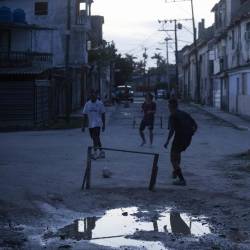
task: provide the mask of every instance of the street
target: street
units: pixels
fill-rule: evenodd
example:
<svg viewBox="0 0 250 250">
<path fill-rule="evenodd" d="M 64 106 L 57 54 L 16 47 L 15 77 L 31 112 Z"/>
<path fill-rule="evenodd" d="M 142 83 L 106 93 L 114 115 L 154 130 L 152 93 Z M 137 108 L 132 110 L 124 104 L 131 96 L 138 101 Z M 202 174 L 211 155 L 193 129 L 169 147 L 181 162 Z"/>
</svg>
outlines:
<svg viewBox="0 0 250 250">
<path fill-rule="evenodd" d="M 113 108 L 109 118 L 106 130 L 102 135 L 103 147 L 136 151 L 160 153 L 158 176 L 154 192 L 148 190 L 153 160 L 152 156 L 148 156 L 118 152 L 107 151 L 105 159 L 92 161 L 91 190 L 80 190 L 86 165 L 87 149 L 91 144 L 87 129 L 84 134 L 78 129 L 1 133 L 0 156 L 1 195 L 0 200 L 0 249 L 89 249 L 142 249 L 144 245 L 148 249 L 250 249 L 250 213 L 249 209 L 250 199 L 250 156 L 242 154 L 250 148 L 250 131 L 237 130 L 228 124 L 218 120 L 189 104 L 181 103 L 180 108 L 191 114 L 198 124 L 198 130 L 194 137 L 191 145 L 182 156 L 182 169 L 188 185 L 184 187 L 173 186 L 171 176 L 172 171 L 169 155 L 170 150 L 163 147 L 168 134 L 167 123 L 168 116 L 167 101 L 158 98 L 154 134 L 154 142 L 152 148 L 147 144 L 142 147 L 138 129 L 142 115 L 139 109 L 144 99 L 136 98 L 133 104 L 126 107 L 122 104 Z M 63 229 L 65 236 L 56 233 L 80 218 L 101 217 L 115 209 L 114 219 L 122 223 L 126 215 L 137 217 L 132 222 L 131 230 L 119 233 L 119 225 L 116 225 L 118 237 L 121 233 L 120 240 L 112 241 L 108 239 L 100 241 L 89 238 L 81 238 L 68 237 Z M 165 211 L 174 211 L 181 214 L 186 226 L 190 226 L 183 218 L 196 218 L 196 222 L 205 227 L 203 236 L 191 230 L 191 234 L 175 234 L 173 229 L 164 231 L 161 216 L 169 218 Z M 155 217 L 159 229 L 154 228 L 140 227 L 140 223 L 151 222 Z M 108 167 L 112 173 L 111 178 L 106 179 L 102 178 L 102 167 Z M 109 229 L 113 226 L 107 222 L 102 238 L 109 237 Z M 91 230 L 97 228 L 97 220 Z M 160 122 L 162 117 L 162 129 Z"/>
</svg>

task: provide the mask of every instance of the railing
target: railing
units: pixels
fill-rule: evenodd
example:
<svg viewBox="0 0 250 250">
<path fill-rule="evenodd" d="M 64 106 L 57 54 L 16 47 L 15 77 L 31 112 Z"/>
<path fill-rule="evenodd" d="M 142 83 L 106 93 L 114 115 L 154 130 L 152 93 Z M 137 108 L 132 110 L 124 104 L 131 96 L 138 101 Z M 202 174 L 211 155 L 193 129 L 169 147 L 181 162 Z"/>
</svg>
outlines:
<svg viewBox="0 0 250 250">
<path fill-rule="evenodd" d="M 88 15 L 81 15 L 77 16 L 76 20 L 76 24 L 79 25 L 85 25 L 86 24 L 88 19 L 87 16 Z"/>
<path fill-rule="evenodd" d="M 43 66 L 52 64 L 53 55 L 50 53 L 27 52 L 0 52 L 0 67 L 4 67 L 29 66 L 38 65 Z"/>
<path fill-rule="evenodd" d="M 82 13 L 76 17 L 76 21 L 74 27 L 73 25 L 73 29 L 82 30 L 83 28 L 87 30 L 90 30 L 91 29 L 90 18 L 86 13 Z"/>
</svg>

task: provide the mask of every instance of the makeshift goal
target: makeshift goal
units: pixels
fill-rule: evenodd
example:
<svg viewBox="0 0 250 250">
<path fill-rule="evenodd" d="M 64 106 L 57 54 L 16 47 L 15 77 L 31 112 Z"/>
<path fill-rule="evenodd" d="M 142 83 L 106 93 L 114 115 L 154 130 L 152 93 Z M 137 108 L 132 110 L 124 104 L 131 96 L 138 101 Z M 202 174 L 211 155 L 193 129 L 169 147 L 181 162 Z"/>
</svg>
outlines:
<svg viewBox="0 0 250 250">
<path fill-rule="evenodd" d="M 109 152 L 109 151 L 118 153 L 119 152 L 123 153 L 124 154 L 133 154 L 149 156 L 152 160 L 151 162 L 147 160 L 146 164 L 150 167 L 151 171 L 150 179 L 148 181 L 149 183 L 148 188 L 151 192 L 152 191 L 154 190 L 157 178 L 158 170 L 158 166 L 159 154 L 155 153 L 143 152 L 134 151 L 130 150 L 119 149 L 111 148 L 101 148 L 99 149 L 106 151 L 104 152 Z M 82 185 L 82 190 L 91 188 L 91 184 L 93 180 L 91 180 L 92 170 L 93 172 L 92 166 L 95 162 L 91 157 L 93 147 L 88 147 L 87 152 L 87 158 Z M 126 174 L 126 169 L 124 169 L 124 174 Z M 126 162 L 126 164 L 131 164 L 128 162 Z"/>
</svg>

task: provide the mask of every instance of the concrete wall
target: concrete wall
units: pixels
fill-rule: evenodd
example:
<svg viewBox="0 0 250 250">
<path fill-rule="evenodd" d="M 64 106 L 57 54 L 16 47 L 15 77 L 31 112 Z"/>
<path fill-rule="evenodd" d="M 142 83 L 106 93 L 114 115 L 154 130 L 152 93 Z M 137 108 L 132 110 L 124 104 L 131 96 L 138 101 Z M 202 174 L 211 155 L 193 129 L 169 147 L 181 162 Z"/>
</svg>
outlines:
<svg viewBox="0 0 250 250">
<path fill-rule="evenodd" d="M 195 60 L 195 56 L 192 54 L 190 57 L 190 79 L 189 83 L 190 89 L 189 94 L 191 99 L 195 100 L 196 96 L 196 69 Z"/>
<path fill-rule="evenodd" d="M 233 113 L 237 113 L 243 115 L 250 116 L 250 69 L 247 71 L 237 72 L 230 75 L 229 78 L 229 111 Z M 245 74 L 247 87 L 246 86 L 247 92 L 243 93 L 243 74 Z"/>
<path fill-rule="evenodd" d="M 240 75 L 236 74 L 229 76 L 229 112 L 236 113 L 237 113 L 237 99 L 238 91 L 237 82 L 240 83 Z"/>
<path fill-rule="evenodd" d="M 74 74 L 73 77 L 74 81 L 72 81 L 72 110 L 76 110 L 76 109 L 80 108 L 81 104 L 81 92 L 82 88 L 81 81 L 81 76 L 80 72 L 76 71 L 74 71 L 73 74 Z"/>
<path fill-rule="evenodd" d="M 238 114 L 242 115 L 250 117 L 250 95 L 239 95 L 238 113 L 240 113 Z"/>
</svg>

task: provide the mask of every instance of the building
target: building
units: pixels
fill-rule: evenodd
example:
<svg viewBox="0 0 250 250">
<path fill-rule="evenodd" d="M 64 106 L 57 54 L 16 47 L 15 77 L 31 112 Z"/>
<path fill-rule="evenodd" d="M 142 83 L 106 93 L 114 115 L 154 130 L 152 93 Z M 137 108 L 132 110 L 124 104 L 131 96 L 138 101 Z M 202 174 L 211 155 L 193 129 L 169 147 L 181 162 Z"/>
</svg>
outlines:
<svg viewBox="0 0 250 250">
<path fill-rule="evenodd" d="M 199 34 L 197 42 L 198 58 L 199 67 L 200 95 L 200 100 L 202 104 L 211 105 L 212 103 L 212 75 L 213 71 L 212 66 L 212 62 L 210 56 L 210 50 L 211 44 L 213 37 L 213 26 L 205 28 L 205 20 L 203 19 L 199 24 Z M 188 100 L 196 100 L 197 94 L 197 81 L 196 68 L 195 49 L 193 44 L 189 46 L 185 46 L 182 50 L 178 52 L 180 65 L 179 66 L 179 80 L 181 96 Z"/>
<path fill-rule="evenodd" d="M 87 97 L 87 75 L 89 70 L 87 46 L 87 34 L 91 28 L 90 20 L 92 0 L 49 0 L 45 1 L 31 0 L 24 1 L 14 0 L 2 0 L 0 3 L 0 26 L 1 38 L 0 42 L 1 52 L 1 59 L 0 78 L 1 90 L 0 95 L 4 95 L 8 92 L 7 102 L 1 105 L 5 115 L 1 117 L 1 123 L 5 122 L 11 117 L 13 125 L 33 127 L 41 123 L 40 120 L 35 118 L 38 107 L 34 100 L 39 99 L 40 94 L 36 96 L 36 86 L 44 87 L 43 96 L 43 104 L 39 103 L 47 111 L 43 113 L 42 124 L 54 119 L 59 116 L 64 116 L 68 117 L 72 111 L 82 106 Z M 24 111 L 30 115 L 26 122 L 25 113 L 20 112 L 19 108 L 25 101 L 27 106 L 32 102 L 34 107 L 32 111 Z M 26 85 L 32 86 L 22 99 L 22 94 Z M 10 103 L 12 99 L 16 101 L 14 106 Z M 17 103 L 16 96 L 20 99 Z M 11 88 L 7 87 L 13 83 Z M 20 122 L 23 118 L 25 121 Z"/>
<path fill-rule="evenodd" d="M 250 117 L 250 25 L 250 0 L 221 0 L 213 7 L 214 17 L 214 23 L 210 28 L 205 28 L 204 19 L 199 25 L 199 37 L 197 42 L 199 69 L 199 73 L 201 100 L 202 104 L 210 105 L 222 110 L 245 116 Z M 182 90 L 185 96 L 192 100 L 195 100 L 197 86 L 196 79 L 196 73 L 194 49 L 194 44 L 186 47 L 181 51 L 182 55 L 182 62 L 179 68 L 182 85 Z"/>
<path fill-rule="evenodd" d="M 222 110 L 227 111 L 245 116 L 250 116 L 250 109 L 249 111 L 250 99 L 250 40 L 248 36 L 250 28 L 250 0 L 245 1 L 241 0 L 227 1 L 224 0 L 219 2 L 213 9 L 215 16 L 215 39 L 213 51 L 214 53 L 214 105 Z"/>
</svg>

